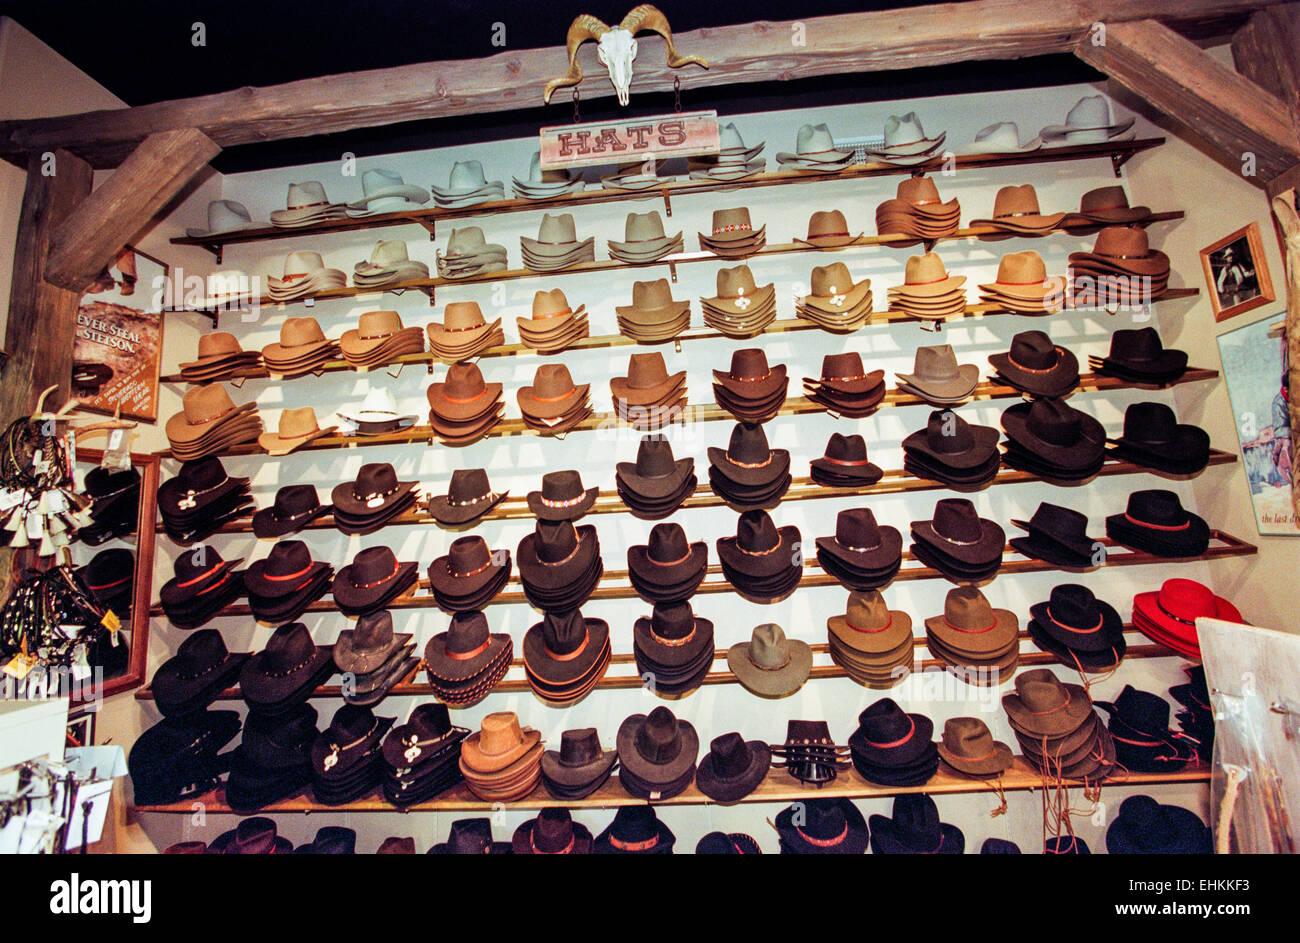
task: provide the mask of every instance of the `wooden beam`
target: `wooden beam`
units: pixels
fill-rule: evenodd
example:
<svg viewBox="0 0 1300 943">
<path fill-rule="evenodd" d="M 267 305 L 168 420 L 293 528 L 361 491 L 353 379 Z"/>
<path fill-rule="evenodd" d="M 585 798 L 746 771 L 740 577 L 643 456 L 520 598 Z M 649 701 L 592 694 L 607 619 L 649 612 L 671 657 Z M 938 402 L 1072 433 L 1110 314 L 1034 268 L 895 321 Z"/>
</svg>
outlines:
<svg viewBox="0 0 1300 943">
<path fill-rule="evenodd" d="M 1240 171 L 1249 153 L 1255 155 L 1255 176 L 1246 178 L 1260 186 L 1300 162 L 1300 137 L 1290 109 L 1282 100 L 1226 66 L 1170 28 L 1152 19 L 1132 22 L 1108 24 L 1103 43 L 1095 45 L 1087 39 L 1077 46 L 1076 54 L 1207 141 L 1225 164 Z"/>
<path fill-rule="evenodd" d="M 1101 21 L 1111 26 L 1152 17 L 1188 31 L 1244 17 L 1279 0 L 977 0 L 904 9 L 846 14 L 786 22 L 760 22 L 691 31 L 674 36 L 678 52 L 705 56 L 711 68 L 667 68 L 661 39 L 643 35 L 631 89 L 634 94 L 670 90 L 676 77 L 687 88 L 934 66 L 958 61 L 1008 59 L 1070 51 Z M 0 154 L 40 151 L 63 145 L 98 166 L 114 166 L 148 135 L 167 130 L 195 127 L 223 147 L 419 120 L 541 106 L 542 85 L 566 71 L 567 53 L 560 47 L 509 51 L 481 59 L 437 62 L 342 74 L 148 105 L 28 121 L 0 123 Z M 614 93 L 590 43 L 578 55 L 586 77 L 580 87 L 583 99 L 610 97 Z"/>
<path fill-rule="evenodd" d="M 221 148 L 200 131 L 190 128 L 151 134 L 113 174 L 56 227 L 51 236 L 44 276 L 52 285 L 81 293 L 136 234 L 146 226 L 195 176 Z"/>
<path fill-rule="evenodd" d="M 1283 101 L 1290 109 L 1293 116 L 1300 112 L 1300 4 L 1294 2 L 1257 11 L 1234 33 L 1231 43 L 1233 58 L 1237 71 Z"/>
</svg>

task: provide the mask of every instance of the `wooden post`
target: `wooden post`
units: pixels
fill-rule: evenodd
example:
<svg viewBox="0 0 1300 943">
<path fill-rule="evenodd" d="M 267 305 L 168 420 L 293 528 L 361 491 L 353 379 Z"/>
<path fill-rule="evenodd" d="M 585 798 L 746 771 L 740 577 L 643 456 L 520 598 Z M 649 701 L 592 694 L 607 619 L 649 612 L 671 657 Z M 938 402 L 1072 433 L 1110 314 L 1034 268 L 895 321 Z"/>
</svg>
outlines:
<svg viewBox="0 0 1300 943">
<path fill-rule="evenodd" d="M 1286 316 L 1285 325 L 1288 360 L 1287 382 L 1289 398 L 1291 454 L 1292 458 L 1292 500 L 1294 512 L 1300 516 L 1300 484 L 1298 484 L 1296 463 L 1300 453 L 1300 210 L 1297 206 L 1297 190 L 1291 189 L 1271 200 L 1273 212 L 1284 234 L 1286 281 Z"/>
</svg>

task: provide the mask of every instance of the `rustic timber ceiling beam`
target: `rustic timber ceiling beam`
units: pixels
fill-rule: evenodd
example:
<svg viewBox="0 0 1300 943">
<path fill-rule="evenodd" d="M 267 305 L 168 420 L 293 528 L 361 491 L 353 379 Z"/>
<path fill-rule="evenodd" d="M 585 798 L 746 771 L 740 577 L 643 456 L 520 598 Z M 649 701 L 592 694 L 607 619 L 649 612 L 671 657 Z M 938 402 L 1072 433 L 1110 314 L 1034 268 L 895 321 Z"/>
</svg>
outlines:
<svg viewBox="0 0 1300 943">
<path fill-rule="evenodd" d="M 1101 22 L 1113 27 L 1134 20 L 1155 19 L 1187 32 L 1201 32 L 1276 4 L 1277 0 L 978 0 L 905 9 L 836 15 L 789 22 L 761 22 L 691 31 L 674 36 L 678 50 L 706 57 L 711 68 L 669 69 L 658 52 L 658 39 L 645 36 L 631 88 L 634 93 L 670 90 L 676 77 L 685 88 L 935 66 L 960 61 L 1009 59 L 1071 51 Z M 196 127 L 221 147 L 330 133 L 401 122 L 540 106 L 542 85 L 563 71 L 568 56 L 562 46 L 539 49 L 510 51 L 477 60 L 436 62 L 329 76 L 134 107 L 28 121 L 0 123 L 0 153 L 9 157 L 63 146 L 99 167 L 116 166 L 147 136 L 164 131 Z M 580 51 L 580 61 L 589 77 L 580 87 L 583 99 L 609 97 L 614 93 L 590 45 Z"/>
</svg>

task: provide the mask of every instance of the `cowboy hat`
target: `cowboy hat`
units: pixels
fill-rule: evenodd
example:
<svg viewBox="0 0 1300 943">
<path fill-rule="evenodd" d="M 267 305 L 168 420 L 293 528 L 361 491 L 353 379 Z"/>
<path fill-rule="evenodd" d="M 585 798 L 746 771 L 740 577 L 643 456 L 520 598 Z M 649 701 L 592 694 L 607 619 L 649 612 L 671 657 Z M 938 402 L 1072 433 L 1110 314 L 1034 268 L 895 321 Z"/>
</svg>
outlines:
<svg viewBox="0 0 1300 943">
<path fill-rule="evenodd" d="M 765 623 L 754 628 L 750 640 L 731 646 L 727 653 L 728 667 L 741 683 L 750 691 L 764 697 L 777 698 L 789 696 L 799 689 L 811 674 L 812 650 L 805 642 L 788 639 L 780 625 Z"/>
</svg>

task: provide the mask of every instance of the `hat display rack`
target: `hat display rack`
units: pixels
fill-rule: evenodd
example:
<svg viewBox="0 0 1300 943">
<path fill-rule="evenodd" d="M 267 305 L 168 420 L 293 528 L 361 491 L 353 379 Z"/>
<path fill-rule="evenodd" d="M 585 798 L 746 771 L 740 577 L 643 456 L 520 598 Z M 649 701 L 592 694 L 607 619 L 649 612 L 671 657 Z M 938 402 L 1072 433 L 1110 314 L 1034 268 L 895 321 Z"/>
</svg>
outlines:
<svg viewBox="0 0 1300 943">
<path fill-rule="evenodd" d="M 247 228 L 214 238 L 190 237 L 173 241 L 219 250 L 225 244 L 419 223 L 434 237 L 436 221 L 544 208 L 553 212 L 586 204 L 645 198 L 647 192 L 564 191 L 549 201 L 489 200 L 468 206 L 424 208 L 313 223 L 296 230 Z M 939 770 L 921 786 L 875 785 L 845 771 L 817 792 L 781 769 L 773 768 L 741 802 L 785 802 L 817 797 L 870 798 L 912 793 L 943 794 L 1042 789 L 1044 776 L 1027 758 L 1017 755 L 995 785 Z M 893 468 L 867 484 L 827 488 L 810 477 L 794 477 L 781 502 L 939 490 L 946 486 Z M 1129 140 L 1057 148 L 1038 152 L 961 156 L 957 165 L 980 167 L 1109 156 L 1116 170 L 1131 155 L 1161 142 Z M 447 286 L 618 269 L 639 270 L 639 264 L 611 260 L 579 263 L 556 273 L 509 269 L 458 279 L 419 279 L 387 286 L 425 290 L 432 303 L 435 289 Z M 610 807 L 644 804 L 613 778 L 581 799 L 557 800 L 541 788 L 509 801 L 509 808 Z M 786 172 L 753 175 L 725 185 L 730 189 L 918 172 L 929 168 L 881 164 L 849 164 L 844 171 L 821 178 Z M 304 451 L 401 444 L 438 444 L 440 436 L 428 425 L 367 437 L 325 435 L 315 438 Z M 628 641 L 629 626 L 611 626 L 612 651 L 609 672 L 595 683 L 596 690 L 633 689 L 644 686 Z M 1215 379 L 1218 372 L 1193 368 L 1166 384 L 1134 382 L 1118 375 L 1082 374 L 1078 388 L 1084 392 L 1156 388 Z M 480 811 L 490 804 L 465 786 L 455 786 L 435 798 L 408 806 L 413 811 Z M 598 578 L 591 600 L 637 599 L 627 571 L 609 567 Z M 1105 541 L 1109 566 L 1168 565 L 1178 561 Z M 1252 544 L 1214 530 L 1206 552 L 1186 559 L 1202 561 L 1254 553 Z M 1203 782 L 1208 776 L 1203 766 L 1169 771 L 1127 774 L 1125 784 Z M 1126 623 L 1127 657 L 1167 657 L 1171 650 L 1135 625 Z M 709 441 L 724 444 L 726 423 L 736 418 L 722 407 L 700 404 L 689 405 L 692 421 L 709 423 L 717 432 Z M 529 519 L 535 516 L 526 499 L 518 495 L 499 500 L 477 520 Z M 1003 547 L 999 574 L 1049 572 L 1059 568 Z M 809 554 L 797 576 L 797 588 L 837 586 L 841 582 Z M 831 646 L 820 642 L 809 646 L 814 661 L 807 675 L 810 679 L 847 677 L 845 669 L 827 659 Z M 428 580 L 419 579 L 413 592 L 388 601 L 391 610 L 437 608 Z M 510 675 L 493 686 L 491 694 L 518 694 L 537 689 L 523 673 L 524 659 L 513 658 Z M 905 550 L 895 581 L 939 579 L 944 575 Z M 728 649 L 719 646 L 700 684 L 739 684 L 737 674 L 727 668 Z M 651 193 L 663 196 L 666 215 L 672 216 L 671 196 L 722 189 L 709 181 L 662 184 Z M 520 578 L 514 574 L 485 606 L 527 606 L 529 601 Z M 615 490 L 598 488 L 585 514 L 631 514 Z M 711 560 L 697 594 L 732 594 L 737 592 L 715 560 Z M 593 415 L 568 429 L 585 455 L 590 440 L 582 434 L 619 420 L 614 413 Z M 429 697 L 433 692 L 418 667 L 390 689 L 390 694 Z M 992 379 L 978 383 L 971 398 L 983 401 L 1020 397 L 1021 391 Z M 702 479 L 680 508 L 720 507 L 728 503 L 705 483 Z M 1111 453 L 1097 474 L 1104 476 L 1147 474 L 1152 470 Z M 392 811 L 381 791 L 330 808 L 341 811 Z M 726 260 L 712 253 L 677 252 L 647 264 L 669 266 L 675 282 L 677 263 Z M 1019 655 L 1019 668 L 1063 665 L 1053 652 L 1033 649 L 1032 642 Z M 268 805 L 266 812 L 319 811 L 309 792 Z M 797 416 L 826 410 L 825 404 L 791 396 L 777 412 L 777 416 Z M 521 419 L 507 418 L 497 423 L 486 435 L 504 438 L 537 433 Z M 1046 480 L 1036 473 L 1003 465 L 991 482 L 998 485 Z M 433 514 L 410 508 L 384 521 L 385 526 L 436 524 Z M 921 405 L 925 400 L 890 383 L 880 407 Z M 866 236 L 844 249 L 868 251 L 908 241 L 906 236 Z M 762 246 L 752 254 L 759 256 L 830 250 L 795 242 Z M 635 343 L 631 338 L 609 335 L 579 339 L 572 348 L 615 347 Z M 916 667 L 928 670 L 950 664 L 939 658 L 920 658 L 927 639 L 920 630 L 912 637 Z M 715 801 L 693 783 L 663 803 L 694 804 Z M 970 226 L 934 240 L 980 240 L 997 233 L 994 227 Z M 479 357 L 527 355 L 529 347 L 505 342 L 478 352 Z M 813 329 L 817 326 L 793 319 L 769 324 L 763 335 Z M 865 324 L 891 324 L 913 319 L 902 311 L 875 311 Z M 995 304 L 966 304 L 963 316 L 1016 312 Z M 219 526 L 219 534 L 249 533 L 252 523 L 242 516 Z M 258 460 L 264 454 L 255 446 L 237 445 L 218 453 Z M 725 337 L 719 331 L 688 329 L 676 341 Z M 398 354 L 393 363 L 436 363 L 437 355 Z M 354 369 L 344 361 L 328 360 L 318 366 L 317 375 Z M 314 298 L 354 298 L 367 290 L 328 289 Z M 342 689 L 327 683 L 310 694 L 316 699 L 338 699 Z M 328 512 L 305 525 L 310 530 L 332 529 L 336 524 Z M 327 597 L 307 605 L 306 612 L 333 612 L 338 607 Z M 1211 448 L 1207 465 L 1235 462 L 1234 455 Z M 221 610 L 218 615 L 246 617 L 252 610 L 238 602 Z M 175 805 L 139 806 L 137 811 L 188 811 L 189 802 Z M 1182 212 L 1154 213 L 1142 223 L 1180 219 Z M 725 732 L 720 728 L 700 731 L 702 759 L 707 741 Z M 847 732 L 843 717 L 832 718 L 837 739 Z M 1015 644 L 1031 638 L 1025 615 Z M 1196 291 L 1173 289 L 1164 298 L 1188 297 Z M 237 686 L 221 691 L 221 699 L 239 697 Z M 147 687 L 136 694 L 143 701 L 153 696 Z M 613 730 L 601 729 L 602 738 L 613 739 Z M 209 808 L 224 812 L 217 798 Z M 594 378 L 574 375 L 579 384 Z M 1057 231 L 1072 234 L 1064 224 Z M 700 465 L 702 448 L 694 456 Z"/>
</svg>

